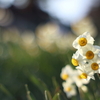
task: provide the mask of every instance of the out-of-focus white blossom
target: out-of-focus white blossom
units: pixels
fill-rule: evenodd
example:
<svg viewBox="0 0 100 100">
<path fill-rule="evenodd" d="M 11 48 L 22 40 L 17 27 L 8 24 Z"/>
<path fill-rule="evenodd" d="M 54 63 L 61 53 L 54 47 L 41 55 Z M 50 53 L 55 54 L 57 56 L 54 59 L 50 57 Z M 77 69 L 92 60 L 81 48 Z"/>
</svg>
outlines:
<svg viewBox="0 0 100 100">
<path fill-rule="evenodd" d="M 52 53 L 57 51 L 61 53 L 65 53 L 68 49 L 74 49 L 72 48 L 72 44 L 73 40 L 77 37 L 70 32 L 66 33 L 61 32 L 58 25 L 56 23 L 48 22 L 48 23 L 41 25 L 39 25 L 36 29 L 36 33 L 35 31 L 36 35 L 37 39 L 36 39 L 38 46 L 44 50 L 49 52 Z"/>
<path fill-rule="evenodd" d="M 70 65 L 67 65 L 63 68 L 62 68 L 60 76 L 61 76 L 61 78 L 66 82 L 62 82 L 64 83 L 62 84 L 64 89 L 64 91 L 68 97 L 70 97 L 76 95 L 75 85 L 75 83 L 77 87 L 82 88 L 80 87 L 84 86 L 84 84 L 88 84 L 89 82 L 90 81 L 85 79 L 83 80 L 84 79 L 80 76 L 83 76 L 77 71 L 79 70 L 73 69 L 72 68 Z"/>
<path fill-rule="evenodd" d="M 64 68 L 63 67 L 60 75 L 63 80 L 66 80 L 72 76 L 73 70 L 70 65 L 66 65 Z"/>
<path fill-rule="evenodd" d="M 76 90 L 75 85 L 71 84 L 70 81 L 70 79 L 68 82 L 64 82 L 62 83 L 63 89 L 67 96 L 68 97 L 70 98 L 71 97 L 76 95 L 77 94 Z"/>
<path fill-rule="evenodd" d="M 96 37 L 97 33 L 97 30 L 95 25 L 94 24 L 92 19 L 90 18 L 92 17 L 86 17 L 77 22 L 72 25 L 71 27 L 74 33 L 78 36 L 85 32 L 86 31 L 88 31 L 89 32 L 91 36 Z"/>
<path fill-rule="evenodd" d="M 89 80 L 83 79 L 82 78 L 79 73 L 78 70 L 74 70 L 73 74 L 74 74 L 72 78 L 77 87 L 78 87 L 82 88 L 81 87 L 85 85 L 83 84 L 88 84 L 89 82 Z"/>
<path fill-rule="evenodd" d="M 77 37 L 71 33 L 65 33 L 63 34 L 62 32 L 61 34 L 57 34 L 59 35 L 55 42 L 55 43 L 57 47 L 57 49 L 58 47 L 61 52 L 63 51 L 67 52 L 66 51 L 68 48 L 73 49 L 72 46 L 72 44 L 73 40 Z"/>
<path fill-rule="evenodd" d="M 36 38 L 33 32 L 32 31 L 28 31 L 28 30 L 22 33 L 24 34 L 21 34 L 21 41 L 20 45 L 26 50 L 29 55 L 33 56 L 37 56 L 39 54 L 39 50 L 36 42 Z"/>
</svg>

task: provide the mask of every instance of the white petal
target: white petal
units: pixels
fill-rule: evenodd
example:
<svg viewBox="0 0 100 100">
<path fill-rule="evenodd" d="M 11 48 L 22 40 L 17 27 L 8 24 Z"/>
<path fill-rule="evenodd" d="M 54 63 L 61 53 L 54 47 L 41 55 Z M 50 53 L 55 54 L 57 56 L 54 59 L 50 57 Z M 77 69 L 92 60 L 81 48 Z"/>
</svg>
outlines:
<svg viewBox="0 0 100 100">
<path fill-rule="evenodd" d="M 78 49 L 79 45 L 76 40 L 75 40 L 72 45 L 74 48 Z"/>
</svg>

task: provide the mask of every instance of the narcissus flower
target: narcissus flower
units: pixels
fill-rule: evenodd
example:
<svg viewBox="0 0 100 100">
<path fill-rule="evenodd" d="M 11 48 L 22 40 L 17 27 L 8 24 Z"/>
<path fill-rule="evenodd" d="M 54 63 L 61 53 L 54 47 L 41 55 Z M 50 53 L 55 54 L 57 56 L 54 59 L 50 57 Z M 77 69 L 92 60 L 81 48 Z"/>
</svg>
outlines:
<svg viewBox="0 0 100 100">
<path fill-rule="evenodd" d="M 96 74 L 94 73 L 100 74 L 100 46 L 93 45 L 94 41 L 94 40 L 90 35 L 90 34 L 86 32 L 82 35 L 81 35 L 77 38 L 76 39 L 73 43 L 73 48 L 74 46 L 77 50 L 73 55 L 71 61 L 74 66 L 78 66 L 75 68 L 78 70 L 75 70 L 71 69 L 71 65 L 70 67 L 69 65 L 62 69 L 61 76 L 62 79 L 66 81 L 63 84 L 64 91 L 65 91 L 68 97 L 70 97 L 74 95 L 76 95 L 76 93 L 75 88 L 73 84 L 76 84 L 76 86 L 82 89 L 83 89 L 84 84 L 88 84 L 90 80 L 91 79 L 95 80 L 94 74 Z M 86 88 L 85 89 L 86 91 Z"/>
<path fill-rule="evenodd" d="M 62 83 L 63 89 L 67 96 L 69 98 L 76 95 L 77 94 L 76 90 L 75 85 L 70 83 L 70 81 L 66 82 L 68 81 Z"/>
<path fill-rule="evenodd" d="M 62 67 L 61 77 L 62 79 L 71 84 L 75 84 L 79 87 L 83 86 L 84 84 L 88 84 L 89 82 L 90 81 L 84 80 L 81 78 L 79 72 L 78 74 L 78 70 L 74 69 L 71 69 L 73 68 L 69 65 L 66 65 L 63 69 Z"/>
<path fill-rule="evenodd" d="M 100 51 L 100 49 L 98 49 L 94 46 L 90 44 L 89 44 L 83 48 L 79 50 L 80 54 L 84 57 L 82 58 L 86 58 L 88 60 L 97 60 L 98 58 L 98 54 Z"/>
<path fill-rule="evenodd" d="M 92 60 L 87 63 L 89 64 L 84 64 L 84 68 L 89 70 L 90 72 L 95 73 L 99 73 L 100 71 L 100 65 L 99 60 L 95 61 L 92 61 Z"/>
<path fill-rule="evenodd" d="M 85 79 L 87 79 L 89 81 L 91 78 L 95 80 L 94 76 L 94 72 L 90 69 L 90 67 L 85 68 L 85 65 L 81 66 L 76 67 L 77 70 L 78 68 L 80 78 Z"/>
<path fill-rule="evenodd" d="M 77 66 L 84 63 L 83 59 L 83 55 L 82 57 L 77 49 L 76 53 L 73 54 L 71 61 L 74 66 Z"/>
<path fill-rule="evenodd" d="M 80 87 L 84 86 L 84 84 L 88 84 L 89 82 L 89 80 L 82 79 L 82 78 L 79 72 L 77 71 L 79 70 L 74 70 L 74 71 L 73 75 L 74 73 L 73 80 L 77 86 L 78 87 L 82 88 Z"/>
<path fill-rule="evenodd" d="M 73 43 L 73 47 L 77 49 L 81 49 L 80 48 L 85 46 L 89 44 L 93 44 L 94 42 L 93 36 L 92 38 L 88 32 L 86 32 L 84 33 L 75 39 Z"/>
<path fill-rule="evenodd" d="M 71 75 L 73 72 L 73 70 L 70 65 L 66 65 L 64 68 L 63 67 L 60 75 L 63 80 L 67 80 Z"/>
<path fill-rule="evenodd" d="M 86 32 L 84 33 L 78 37 L 76 39 L 73 43 L 73 47 L 77 49 L 78 49 L 74 55 L 73 53 L 72 59 L 72 61 L 71 59 L 73 65 L 78 67 L 75 68 L 78 69 L 80 74 L 79 73 L 79 77 L 82 79 L 86 79 L 88 80 L 92 79 L 90 78 L 95 79 L 94 76 L 95 73 L 100 73 L 100 46 L 94 45 L 93 46 L 94 40 L 90 35 L 88 32 Z"/>
</svg>

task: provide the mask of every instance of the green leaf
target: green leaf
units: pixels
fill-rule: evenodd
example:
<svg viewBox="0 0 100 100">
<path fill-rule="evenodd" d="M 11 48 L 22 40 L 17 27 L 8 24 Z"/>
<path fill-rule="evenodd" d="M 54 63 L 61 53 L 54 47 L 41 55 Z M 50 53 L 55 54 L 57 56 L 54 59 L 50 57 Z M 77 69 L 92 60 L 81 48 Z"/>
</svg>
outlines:
<svg viewBox="0 0 100 100">
<path fill-rule="evenodd" d="M 31 81 L 32 82 L 39 88 L 42 93 L 46 90 L 48 90 L 48 89 L 45 83 L 41 80 L 33 75 L 29 75 L 31 76 L 29 77 Z"/>
<path fill-rule="evenodd" d="M 45 100 L 52 100 L 52 97 L 49 91 L 45 90 Z"/>
<path fill-rule="evenodd" d="M 0 84 L 0 90 L 5 93 L 8 97 L 12 98 L 15 98 L 13 96 L 4 85 Z M 14 99 L 14 100 L 15 100 L 16 99 Z"/>
<path fill-rule="evenodd" d="M 56 94 L 55 94 L 52 100 L 60 100 L 59 93 L 58 93 Z"/>
<path fill-rule="evenodd" d="M 32 99 L 30 95 L 30 90 L 29 92 L 28 85 L 26 83 L 25 86 L 27 94 L 27 99 L 30 100 L 34 100 L 36 99 Z"/>
</svg>

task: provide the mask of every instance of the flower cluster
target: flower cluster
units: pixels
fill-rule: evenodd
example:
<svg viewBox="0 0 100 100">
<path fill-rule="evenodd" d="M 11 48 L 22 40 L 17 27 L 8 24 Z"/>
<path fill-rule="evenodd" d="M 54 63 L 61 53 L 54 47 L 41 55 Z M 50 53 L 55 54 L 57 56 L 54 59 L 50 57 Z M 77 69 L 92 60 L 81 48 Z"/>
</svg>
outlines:
<svg viewBox="0 0 100 100">
<path fill-rule="evenodd" d="M 73 47 L 77 49 L 77 51 L 73 54 L 72 59 L 71 61 L 74 66 L 76 66 L 76 70 L 77 68 L 80 74 L 80 76 L 83 80 L 84 79 L 90 80 L 91 78 L 94 79 L 95 79 L 94 74 L 96 73 L 100 73 L 100 47 L 96 45 L 94 45 L 94 40 L 92 36 L 87 32 L 84 33 L 75 39 L 73 43 Z"/>
<path fill-rule="evenodd" d="M 77 94 L 76 87 L 77 85 L 77 87 L 81 88 L 85 85 L 83 84 L 86 84 L 90 81 L 84 80 L 82 79 L 77 70 L 71 69 L 73 68 L 69 65 L 66 65 L 64 68 L 63 67 L 60 75 L 61 77 L 64 81 L 62 84 L 65 94 L 66 92 L 67 97 L 71 98 L 69 97 L 73 96 Z M 76 86 L 75 85 L 76 83 Z"/>
</svg>

